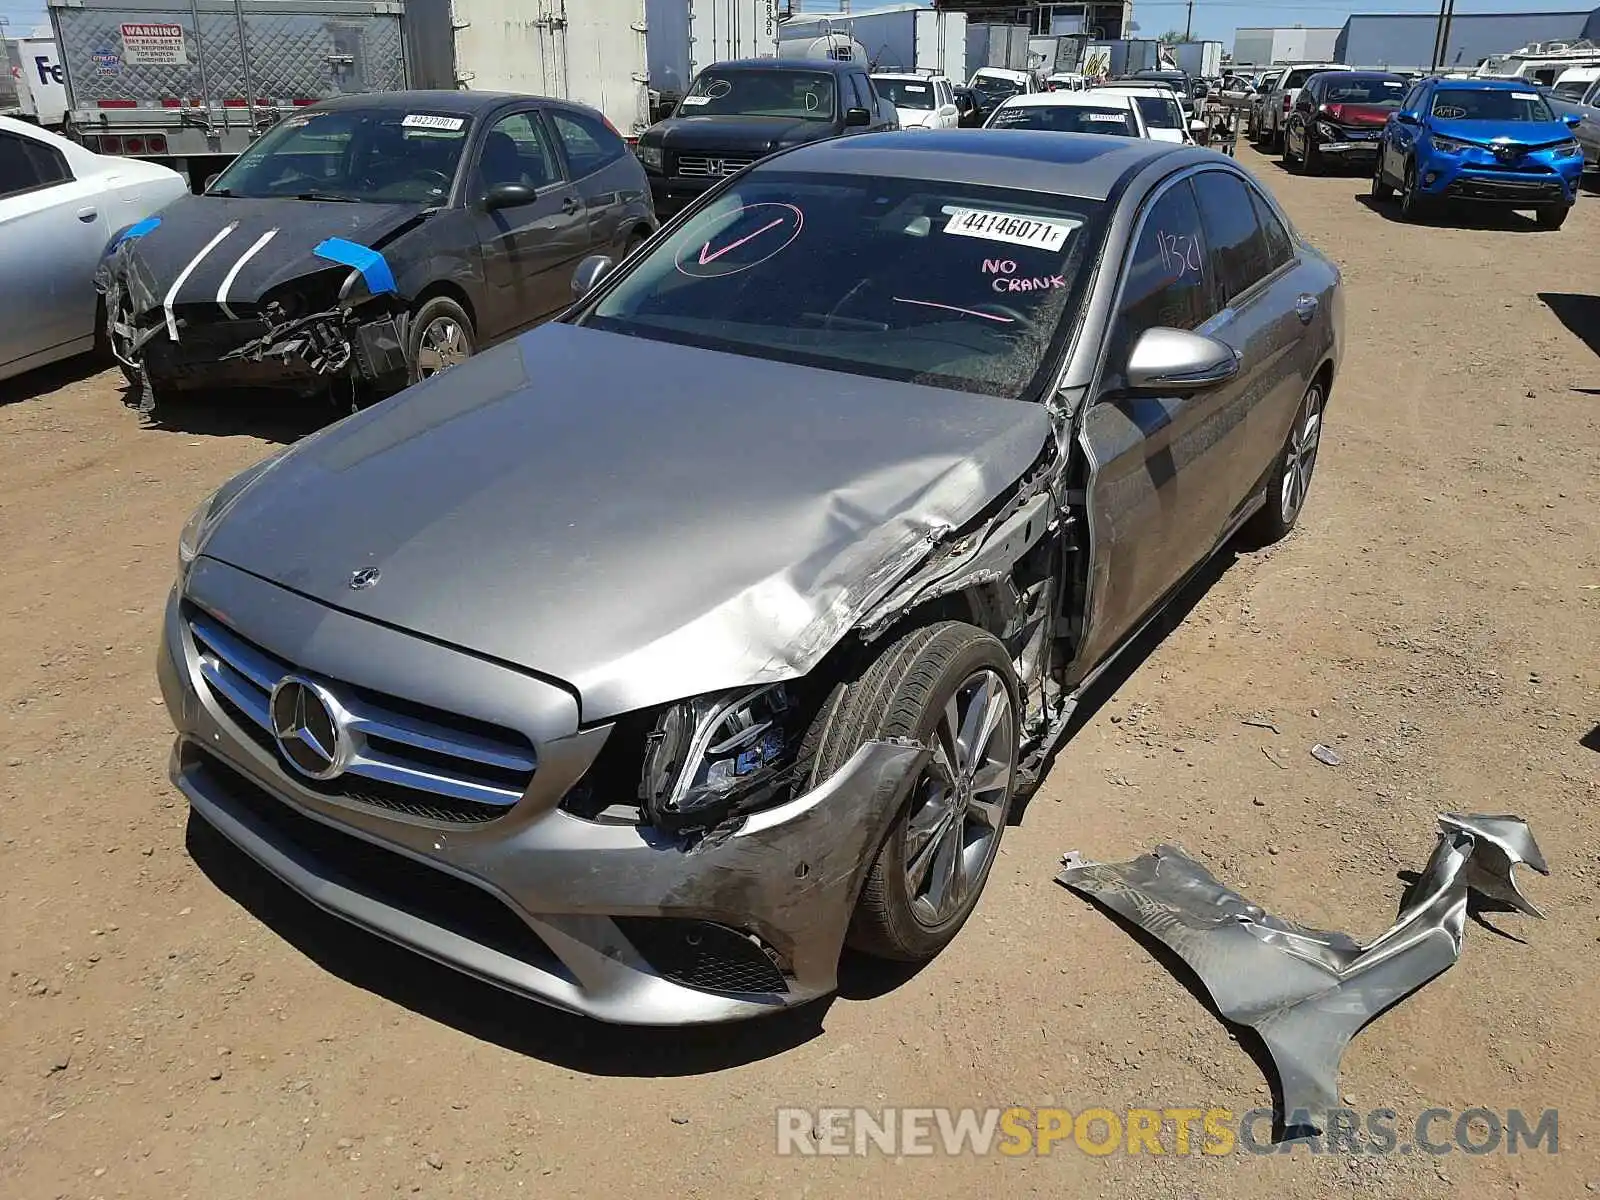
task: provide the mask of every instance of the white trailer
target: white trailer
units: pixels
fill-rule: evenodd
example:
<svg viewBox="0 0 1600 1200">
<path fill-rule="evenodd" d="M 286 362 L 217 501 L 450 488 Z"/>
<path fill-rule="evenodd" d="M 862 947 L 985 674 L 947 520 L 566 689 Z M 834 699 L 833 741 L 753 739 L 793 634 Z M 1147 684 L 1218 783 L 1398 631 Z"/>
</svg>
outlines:
<svg viewBox="0 0 1600 1200">
<path fill-rule="evenodd" d="M 1192 78 L 1212 78 L 1221 75 L 1223 44 L 1219 41 L 1197 41 L 1176 44 L 1172 48 L 1175 64 Z"/>
<path fill-rule="evenodd" d="M 968 74 L 984 67 L 993 67 L 1014 70 L 1028 70 L 1028 46 L 1030 31 L 1027 25 L 968 24 L 966 40 L 966 65 Z"/>
<path fill-rule="evenodd" d="M 634 137 L 652 123 L 651 90 L 658 95 L 684 92 L 699 71 L 718 61 L 776 56 L 778 37 L 777 0 L 453 0 L 406 0 L 414 16 L 413 30 L 441 25 L 442 38 L 412 39 L 419 85 L 520 92 L 574 100 L 598 108 L 625 137 Z M 430 10 L 442 3 L 445 16 L 442 22 Z"/>
<path fill-rule="evenodd" d="M 780 24 L 780 44 L 812 41 L 832 35 L 861 46 L 870 70 L 917 70 L 946 75 L 954 81 L 964 81 L 967 73 L 967 18 L 965 12 L 934 10 L 918 4 L 907 3 L 854 13 L 797 16 Z M 793 55 L 793 50 L 783 49 L 785 56 Z"/>
</svg>

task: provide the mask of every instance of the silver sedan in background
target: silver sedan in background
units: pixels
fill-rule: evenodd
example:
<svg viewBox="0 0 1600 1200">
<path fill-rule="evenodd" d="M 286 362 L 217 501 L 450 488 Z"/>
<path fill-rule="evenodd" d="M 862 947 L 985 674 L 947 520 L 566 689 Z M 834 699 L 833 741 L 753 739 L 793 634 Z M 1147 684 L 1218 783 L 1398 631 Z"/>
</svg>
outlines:
<svg viewBox="0 0 1600 1200">
<path fill-rule="evenodd" d="M 157 164 L 97 154 L 74 142 L 23 121 L 0 117 L 0 312 L 0 380 L 93 349 L 100 324 L 97 320 L 98 298 L 92 279 L 112 236 L 145 219 L 188 189 L 181 175 Z"/>
<path fill-rule="evenodd" d="M 562 317 L 303 441 L 224 485 L 189 521 L 164 625 L 158 675 L 177 732 L 170 772 L 197 816 L 324 910 L 522 995 L 610 1021 L 670 1025 L 750 1017 L 830 993 L 844 943 L 886 959 L 926 960 L 952 940 L 978 901 L 1017 796 L 1032 789 L 1082 693 L 1205 560 L 1241 530 L 1255 544 L 1285 537 L 1302 514 L 1343 343 L 1340 277 L 1249 175 L 1213 152 L 1131 138 L 974 130 L 869 134 L 782 151 L 719 185 L 624 263 L 588 258 L 573 280 L 581 301 Z"/>
</svg>

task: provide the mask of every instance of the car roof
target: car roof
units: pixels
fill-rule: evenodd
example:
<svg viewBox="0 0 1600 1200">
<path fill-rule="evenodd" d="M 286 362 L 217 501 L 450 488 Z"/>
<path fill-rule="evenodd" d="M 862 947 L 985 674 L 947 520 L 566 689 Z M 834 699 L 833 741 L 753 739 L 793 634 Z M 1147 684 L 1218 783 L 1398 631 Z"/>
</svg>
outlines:
<svg viewBox="0 0 1600 1200">
<path fill-rule="evenodd" d="M 1004 68 L 984 66 L 977 69 L 972 73 L 972 77 L 983 75 L 1000 77 L 1012 80 L 1025 80 L 1029 77 L 1025 71 Z"/>
<path fill-rule="evenodd" d="M 310 109 L 316 111 L 343 110 L 403 111 L 420 110 L 435 113 L 471 117 L 509 101 L 536 101 L 563 104 L 572 102 L 522 93 L 437 89 L 347 94 L 321 101 Z"/>
<path fill-rule="evenodd" d="M 1170 88 L 1141 81 L 1132 82 L 1112 80 L 1097 85 L 1089 91 L 1111 91 L 1136 96 L 1162 98 L 1176 98 L 1176 94 Z"/>
<path fill-rule="evenodd" d="M 840 74 L 864 69 L 859 62 L 827 59 L 797 58 L 786 59 L 770 58 L 728 60 L 714 63 L 705 70 L 738 69 L 759 69 L 773 71 L 807 71 Z"/>
<path fill-rule="evenodd" d="M 1219 155 L 1171 143 L 1099 135 L 1025 130 L 960 129 L 874 133 L 814 142 L 778 154 L 752 169 L 756 172 L 798 170 L 859 176 L 902 178 L 997 187 L 1097 200 L 1107 199 L 1124 180 L 1159 158 L 1172 157 L 1175 169 L 1192 161 L 1228 161 Z"/>
<path fill-rule="evenodd" d="M 1435 78 L 1424 80 L 1425 83 L 1432 83 L 1458 90 L 1492 90 L 1525 92 L 1537 89 L 1538 85 L 1531 80 L 1523 79 L 1494 79 L 1475 77 L 1468 78 Z"/>
<path fill-rule="evenodd" d="M 1570 82 L 1587 82 L 1600 78 L 1600 65 L 1569 68 L 1561 73 L 1556 79 L 1555 83 Z"/>
<path fill-rule="evenodd" d="M 912 71 L 883 70 L 871 72 L 871 78 L 875 79 L 914 81 L 925 81 L 947 79 L 944 74 L 930 74 Z"/>
<path fill-rule="evenodd" d="M 1083 91 L 1069 92 L 1047 92 L 1023 94 L 1008 99 L 1000 106 L 1006 108 L 1066 106 L 1085 106 L 1104 105 L 1112 101 L 1121 101 L 1124 107 L 1132 107 L 1132 89 L 1088 89 Z"/>
</svg>

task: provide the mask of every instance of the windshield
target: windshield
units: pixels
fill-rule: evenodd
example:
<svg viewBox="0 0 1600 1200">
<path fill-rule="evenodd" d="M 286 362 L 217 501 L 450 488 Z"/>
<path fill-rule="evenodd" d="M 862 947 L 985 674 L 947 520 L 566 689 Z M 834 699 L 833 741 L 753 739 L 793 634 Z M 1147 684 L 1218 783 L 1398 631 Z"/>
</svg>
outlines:
<svg viewBox="0 0 1600 1200">
<path fill-rule="evenodd" d="M 1433 116 L 1442 119 L 1483 120 L 1518 122 L 1546 122 L 1555 118 L 1545 99 L 1538 92 L 1503 89 L 1483 89 L 1449 88 L 1435 91 L 1431 112 Z"/>
<path fill-rule="evenodd" d="M 885 97 L 897 108 L 927 110 L 933 109 L 935 99 L 933 86 L 930 82 L 893 79 L 874 77 L 874 85 L 880 96 Z"/>
<path fill-rule="evenodd" d="M 1019 105 L 1001 106 L 989 122 L 991 128 L 1014 128 L 1138 137 L 1139 133 L 1131 109 L 1077 105 Z"/>
<path fill-rule="evenodd" d="M 1138 105 L 1147 127 L 1160 129 L 1181 128 L 1181 121 L 1176 109 L 1176 101 L 1157 96 L 1137 96 L 1133 98 Z"/>
<path fill-rule="evenodd" d="M 830 73 L 787 69 L 777 70 L 747 69 L 723 70 L 712 69 L 702 73 L 681 101 L 679 116 L 748 116 L 830 121 L 834 115 L 835 92 L 834 76 Z"/>
<path fill-rule="evenodd" d="M 257 198 L 294 198 L 391 203 L 441 204 L 448 197 L 467 137 L 469 123 L 465 117 L 389 110 L 312 112 L 287 118 L 234 159 L 207 194 Z"/>
<path fill-rule="evenodd" d="M 1010 78 L 979 73 L 973 76 L 969 86 L 987 99 L 1004 98 L 1022 92 L 1022 84 Z"/>
<path fill-rule="evenodd" d="M 1064 315 L 1078 300 L 1097 231 L 1102 203 L 978 186 L 756 169 L 724 192 L 663 241 L 579 321 L 603 330 L 852 373 L 1020 398 L 1034 386 Z"/>
<path fill-rule="evenodd" d="M 1322 67 L 1296 69 L 1287 72 L 1279 86 L 1285 90 L 1301 89 L 1311 77 L 1318 74 L 1329 73 L 1329 69 Z"/>
<path fill-rule="evenodd" d="M 1555 95 L 1564 99 L 1581 100 L 1586 91 L 1590 87 L 1590 83 L 1584 80 L 1568 80 L 1555 83 L 1553 90 Z"/>
<path fill-rule="evenodd" d="M 1398 107 L 1406 89 L 1406 82 L 1398 77 L 1347 75 L 1340 74 L 1328 82 L 1325 88 L 1325 103 L 1337 104 L 1373 105 L 1387 107 Z"/>
</svg>

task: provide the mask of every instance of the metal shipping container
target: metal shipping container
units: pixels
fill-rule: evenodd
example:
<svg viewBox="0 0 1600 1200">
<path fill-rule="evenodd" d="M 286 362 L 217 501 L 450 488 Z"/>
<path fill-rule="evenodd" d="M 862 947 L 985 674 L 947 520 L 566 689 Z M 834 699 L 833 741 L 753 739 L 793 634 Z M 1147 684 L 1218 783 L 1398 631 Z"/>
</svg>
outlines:
<svg viewBox="0 0 1600 1200">
<path fill-rule="evenodd" d="M 871 70 L 925 70 L 943 74 L 962 82 L 967 72 L 967 18 L 964 12 L 933 10 L 917 4 L 905 4 L 856 14 L 807 15 L 789 19 L 780 25 L 780 44 L 813 41 L 831 34 L 844 41 L 861 45 Z M 795 52 L 787 47 L 782 52 L 788 57 Z"/>
<path fill-rule="evenodd" d="M 69 127 L 94 149 L 220 166 L 220 157 L 236 154 L 290 110 L 342 93 L 398 89 L 407 85 L 401 4 L 395 0 L 125 0 L 50 0 L 50 14 L 66 85 Z"/>
</svg>

